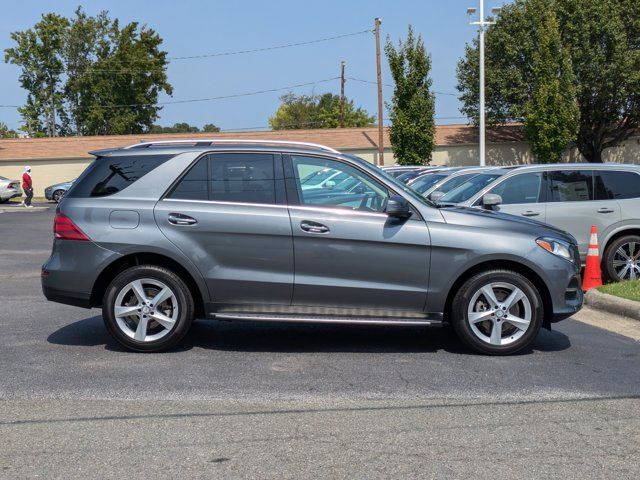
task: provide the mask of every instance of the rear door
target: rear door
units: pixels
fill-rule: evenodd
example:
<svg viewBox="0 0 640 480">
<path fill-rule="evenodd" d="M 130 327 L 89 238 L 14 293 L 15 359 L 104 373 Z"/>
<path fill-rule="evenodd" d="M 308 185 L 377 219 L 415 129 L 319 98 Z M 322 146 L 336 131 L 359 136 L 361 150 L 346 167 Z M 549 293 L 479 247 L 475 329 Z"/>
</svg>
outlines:
<svg viewBox="0 0 640 480">
<path fill-rule="evenodd" d="M 542 172 L 527 172 L 510 176 L 501 181 L 487 193 L 497 194 L 501 196 L 502 202 L 499 206 L 499 211 L 510 214 L 530 218 L 544 222 L 546 221 L 546 206 L 544 200 L 543 176 Z"/>
<path fill-rule="evenodd" d="M 588 246 L 591 226 L 595 225 L 601 234 L 612 224 L 620 221 L 621 215 L 621 209 L 617 201 L 608 199 L 598 199 L 595 193 L 593 170 L 558 170 L 548 172 L 547 208 L 546 215 L 547 222 L 572 234 L 577 240 L 581 256 L 584 260 Z"/>
<path fill-rule="evenodd" d="M 157 203 L 155 210 L 156 221 L 162 231 L 199 269 L 208 286 L 210 294 L 216 304 L 267 304 L 290 305 L 293 288 L 293 247 L 291 227 L 285 199 L 281 157 L 270 153 L 217 153 L 202 156 L 177 183 L 169 194 Z"/>
<path fill-rule="evenodd" d="M 416 214 L 408 220 L 403 221 L 389 217 L 383 212 L 389 193 L 386 187 L 368 174 L 346 162 L 322 157 L 306 156 L 285 157 L 285 172 L 295 255 L 295 281 L 293 305 L 352 310 L 357 309 L 366 315 L 388 315 L 399 310 L 415 312 L 423 312 L 427 294 L 430 253 L 430 238 L 426 223 Z M 342 184 L 357 184 L 357 188 L 340 191 L 340 185 L 313 191 L 303 189 L 300 180 L 315 171 L 329 167 L 345 174 L 352 180 Z"/>
</svg>

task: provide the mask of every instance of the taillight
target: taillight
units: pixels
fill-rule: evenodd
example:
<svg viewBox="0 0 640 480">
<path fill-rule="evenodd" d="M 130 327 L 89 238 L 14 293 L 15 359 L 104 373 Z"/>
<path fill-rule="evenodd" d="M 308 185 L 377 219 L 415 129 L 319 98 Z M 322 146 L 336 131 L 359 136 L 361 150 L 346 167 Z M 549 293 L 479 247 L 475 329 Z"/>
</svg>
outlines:
<svg viewBox="0 0 640 480">
<path fill-rule="evenodd" d="M 77 227 L 71 219 L 61 213 L 57 213 L 54 220 L 54 234 L 56 239 L 84 241 L 90 241 L 90 239 Z"/>
</svg>

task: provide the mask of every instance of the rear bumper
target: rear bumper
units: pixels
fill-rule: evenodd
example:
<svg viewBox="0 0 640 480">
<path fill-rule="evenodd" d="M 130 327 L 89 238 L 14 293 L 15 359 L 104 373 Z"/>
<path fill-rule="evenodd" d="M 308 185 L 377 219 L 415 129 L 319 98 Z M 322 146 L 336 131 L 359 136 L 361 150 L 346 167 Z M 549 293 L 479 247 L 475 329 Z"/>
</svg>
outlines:
<svg viewBox="0 0 640 480">
<path fill-rule="evenodd" d="M 43 280 L 42 290 L 47 300 L 59 303 L 85 308 L 90 308 L 90 294 L 79 292 L 74 292 L 62 290 L 45 285 Z"/>
</svg>

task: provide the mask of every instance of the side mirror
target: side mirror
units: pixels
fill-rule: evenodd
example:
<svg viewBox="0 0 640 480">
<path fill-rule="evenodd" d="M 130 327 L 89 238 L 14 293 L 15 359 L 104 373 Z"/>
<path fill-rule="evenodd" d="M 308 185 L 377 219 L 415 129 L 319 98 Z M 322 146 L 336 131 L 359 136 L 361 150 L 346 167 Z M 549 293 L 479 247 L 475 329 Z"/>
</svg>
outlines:
<svg viewBox="0 0 640 480">
<path fill-rule="evenodd" d="M 324 188 L 331 189 L 332 189 L 336 186 L 336 182 L 332 180 L 327 180 L 324 184 Z"/>
<path fill-rule="evenodd" d="M 412 214 L 409 204 L 402 196 L 393 195 L 388 198 L 385 210 L 385 212 L 388 216 L 401 219 L 405 219 L 409 218 Z"/>
<path fill-rule="evenodd" d="M 435 191 L 429 195 L 429 199 L 435 203 L 439 203 L 438 202 L 441 198 L 445 196 L 445 193 L 440 191 Z"/>
<path fill-rule="evenodd" d="M 501 195 L 488 193 L 482 196 L 482 205 L 484 209 L 492 210 L 496 206 L 500 205 L 502 203 L 502 199 Z"/>
</svg>

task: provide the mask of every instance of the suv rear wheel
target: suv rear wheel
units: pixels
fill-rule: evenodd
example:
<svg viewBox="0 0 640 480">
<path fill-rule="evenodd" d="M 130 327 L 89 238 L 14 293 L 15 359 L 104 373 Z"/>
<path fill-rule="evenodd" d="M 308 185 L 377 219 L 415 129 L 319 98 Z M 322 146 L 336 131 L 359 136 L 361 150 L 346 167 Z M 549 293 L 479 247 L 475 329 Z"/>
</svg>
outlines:
<svg viewBox="0 0 640 480">
<path fill-rule="evenodd" d="M 184 281 L 172 271 L 162 267 L 151 265 L 143 265 L 130 268 L 122 272 L 111 282 L 104 296 L 102 311 L 107 329 L 118 342 L 129 349 L 142 352 L 154 352 L 167 349 L 177 344 L 189 330 L 194 316 L 194 304 L 192 295 Z"/>
<path fill-rule="evenodd" d="M 613 281 L 633 280 L 640 279 L 640 236 L 636 235 L 628 235 L 619 238 L 606 247 L 604 258 L 604 272 L 608 280 Z"/>
<path fill-rule="evenodd" d="M 492 270 L 475 275 L 463 284 L 453 300 L 452 313 L 452 324 L 457 335 L 467 345 L 478 352 L 493 355 L 507 355 L 521 350 L 529 345 L 537 335 L 541 327 L 543 318 L 543 306 L 539 292 L 531 282 L 519 273 L 507 270 Z"/>
</svg>

